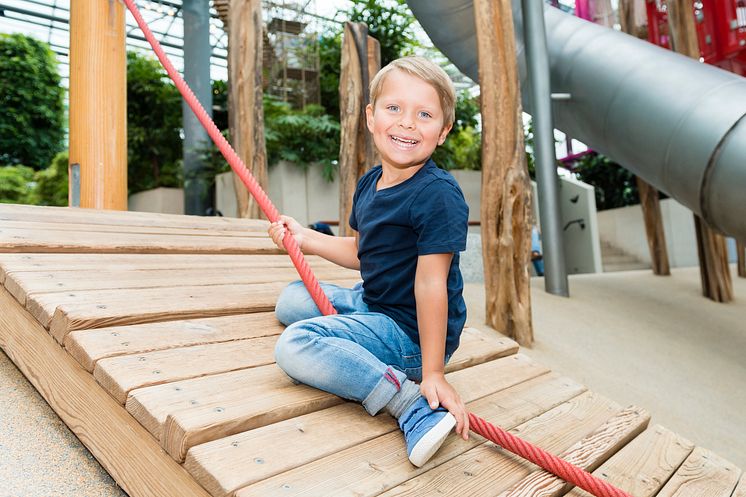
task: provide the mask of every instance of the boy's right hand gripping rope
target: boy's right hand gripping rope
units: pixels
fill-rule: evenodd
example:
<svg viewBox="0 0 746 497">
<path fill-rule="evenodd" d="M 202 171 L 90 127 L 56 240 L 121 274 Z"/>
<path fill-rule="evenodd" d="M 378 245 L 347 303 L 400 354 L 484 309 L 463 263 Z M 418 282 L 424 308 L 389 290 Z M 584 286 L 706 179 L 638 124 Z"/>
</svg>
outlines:
<svg viewBox="0 0 746 497">
<path fill-rule="evenodd" d="M 279 213 L 259 184 L 218 129 L 181 76 L 175 69 L 142 17 L 133 0 L 123 0 L 155 52 L 158 58 L 188 104 L 228 162 L 234 172 L 239 176 L 271 223 L 279 220 Z M 470 425 L 473 431 L 565 480 L 591 493 L 597 497 L 633 497 L 628 494 L 595 477 L 583 470 L 539 448 L 508 433 L 469 412 Z M 309 292 L 322 313 L 327 315 L 336 313 L 304 258 L 293 236 L 285 236 L 284 245 Z"/>
</svg>

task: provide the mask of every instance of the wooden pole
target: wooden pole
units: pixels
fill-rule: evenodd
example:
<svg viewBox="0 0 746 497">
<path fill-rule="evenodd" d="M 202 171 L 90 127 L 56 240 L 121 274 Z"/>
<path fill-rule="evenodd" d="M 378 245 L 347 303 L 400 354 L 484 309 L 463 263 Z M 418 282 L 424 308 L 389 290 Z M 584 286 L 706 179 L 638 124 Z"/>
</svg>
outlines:
<svg viewBox="0 0 746 497">
<path fill-rule="evenodd" d="M 737 260 L 737 271 L 739 277 L 746 278 L 746 245 L 744 242 L 736 240 Z"/>
<path fill-rule="evenodd" d="M 733 298 L 733 287 L 728 262 L 727 245 L 724 237 L 707 226 L 696 214 L 694 218 L 703 294 L 708 298 L 718 302 L 730 302 Z M 700 55 L 693 10 L 690 0 L 670 0 L 667 2 L 669 25 L 673 48 L 677 52 L 695 59 L 699 59 Z"/>
<path fill-rule="evenodd" d="M 366 24 L 361 23 L 345 23 L 342 47 L 340 84 L 340 120 L 341 126 L 339 167 L 340 183 L 340 207 L 339 236 L 352 236 L 353 232 L 349 225 L 349 218 L 352 206 L 352 198 L 359 178 L 372 164 L 375 156 L 372 138 L 367 129 L 365 117 L 365 107 L 368 102 L 369 72 L 371 58 L 380 60 L 380 55 L 369 56 L 369 47 L 375 49 L 378 45 L 369 43 Z"/>
<path fill-rule="evenodd" d="M 514 32 L 510 0 L 474 0 L 480 82 L 488 82 L 481 85 L 482 137 L 482 168 L 481 213 L 482 246 L 485 276 L 486 312 L 487 324 L 528 347 L 533 341 L 528 264 L 530 257 L 530 185 L 525 156 L 522 119 L 514 40 Z"/>
<path fill-rule="evenodd" d="M 670 275 L 670 269 L 665 236 L 659 199 L 659 191 L 638 176 L 636 179 L 645 227 L 647 241 L 651 259 L 652 270 L 655 275 Z M 619 7 L 621 28 L 623 32 L 637 36 L 635 24 L 635 0 L 620 0 Z"/>
<path fill-rule="evenodd" d="M 593 22 L 613 29 L 614 21 L 614 11 L 612 8 L 610 0 L 591 0 L 589 3 L 591 18 Z"/>
<path fill-rule="evenodd" d="M 230 136 L 233 147 L 263 189 L 267 191 L 268 179 L 264 129 L 262 73 L 263 61 L 263 38 L 261 4 L 261 0 L 230 0 L 228 65 L 229 69 L 229 120 Z M 263 218 L 260 208 L 238 176 L 234 172 L 233 177 L 238 209 L 238 216 L 244 218 Z"/>
<path fill-rule="evenodd" d="M 369 94 L 369 84 L 381 68 L 381 58 L 380 45 L 379 41 L 371 36 L 367 36 L 367 51 L 368 77 L 369 81 L 365 91 Z M 368 168 L 379 163 L 380 158 L 374 143 L 372 135 L 366 130 L 366 163 Z"/>
<path fill-rule="evenodd" d="M 120 1 L 106 0 L 97 0 L 86 2 L 75 0 L 70 4 L 70 141 L 69 164 L 80 164 L 80 206 L 89 208 L 119 210 L 127 210 L 127 145 L 126 122 L 126 63 L 124 6 Z M 69 192 L 74 191 L 70 184 Z"/>
</svg>

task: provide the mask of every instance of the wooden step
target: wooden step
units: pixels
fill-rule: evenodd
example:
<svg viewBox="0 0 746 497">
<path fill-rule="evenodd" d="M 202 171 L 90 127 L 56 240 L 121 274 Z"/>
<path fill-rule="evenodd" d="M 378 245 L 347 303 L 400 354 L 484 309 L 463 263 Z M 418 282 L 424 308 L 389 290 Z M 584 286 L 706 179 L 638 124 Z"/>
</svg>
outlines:
<svg viewBox="0 0 746 497">
<path fill-rule="evenodd" d="M 246 456 L 235 460 L 227 449 L 234 442 L 240 443 L 247 435 L 241 434 L 192 448 L 184 466 L 215 497 L 229 495 L 240 486 L 247 485 L 239 493 L 244 496 L 266 496 L 281 493 L 289 497 L 305 495 L 354 495 L 358 496 L 375 495 L 427 470 L 412 467 L 406 458 L 400 431 L 395 427 L 387 434 L 333 453 L 260 481 L 239 468 L 253 467 L 250 449 L 245 449 Z M 470 409 L 508 430 L 582 393 L 585 389 L 581 385 L 552 373 L 547 373 L 513 385 L 467 405 Z M 451 459 L 483 441 L 480 437 L 471 434 L 468 442 L 454 436 L 449 437 L 435 456 L 435 462 Z M 254 453 L 267 452 L 256 446 Z"/>
<path fill-rule="evenodd" d="M 696 447 L 658 494 L 657 497 L 678 497 L 694 495 L 704 497 L 730 497 L 741 475 L 741 470 L 731 463 L 708 450 L 700 447 Z"/>
<path fill-rule="evenodd" d="M 746 497 L 746 472 L 743 472 L 740 481 L 733 493 L 732 497 Z"/>
<path fill-rule="evenodd" d="M 202 319 L 169 321 L 127 326 L 111 327 L 89 330 L 78 330 L 67 335 L 64 344 L 66 349 L 87 371 L 92 372 L 97 361 L 106 358 L 183 347 L 278 335 L 283 331 L 284 327 L 276 318 L 273 311 Z"/>
<path fill-rule="evenodd" d="M 224 229 L 216 227 L 209 229 L 197 229 L 184 227 L 156 226 L 137 226 L 101 224 L 93 224 L 85 222 L 71 222 L 49 221 L 42 222 L 36 221 L 13 221 L 0 219 L 0 229 L 20 229 L 38 231 L 69 231 L 71 236 L 76 236 L 75 232 L 89 232 L 121 234 L 119 233 L 136 234 L 161 235 L 204 236 L 241 237 L 267 237 L 268 223 L 262 223 L 262 227 L 267 226 L 262 231 L 259 225 L 253 226 L 249 229 Z"/>
<path fill-rule="evenodd" d="M 253 484 L 236 492 L 235 496 L 312 495 L 336 496 L 347 495 L 365 496 L 382 495 L 493 495 L 498 489 L 492 479 L 480 488 L 478 492 L 472 492 L 465 480 L 479 478 L 483 471 L 494 471 L 494 475 L 502 475 L 505 468 L 500 461 L 510 458 L 479 436 L 471 434 L 468 442 L 452 434 L 431 460 L 421 468 L 416 468 L 409 463 L 401 433 L 397 430 L 391 433 L 296 469 Z M 558 388 L 553 376 L 535 379 L 533 384 L 526 383 L 482 399 L 467 406 L 471 411 L 493 423 L 541 445 L 554 449 L 569 445 L 612 415 L 615 405 L 593 394 L 577 392 L 583 388 L 570 382 L 570 388 Z M 555 386 L 546 390 L 541 384 L 548 379 Z M 516 461 L 516 466 L 527 471 L 530 465 Z M 511 481 L 517 479 L 519 475 L 512 475 Z M 384 489 L 393 489 L 388 492 L 381 494 Z M 529 387 L 521 392 L 521 387 Z"/>
<path fill-rule="evenodd" d="M 605 480 L 624 491 L 636 497 L 652 497 L 656 496 L 665 483 L 689 455 L 692 451 L 693 445 L 686 439 L 660 426 L 655 426 L 648 429 L 623 448 L 597 469 L 593 471 L 594 475 Z M 593 497 L 587 491 L 576 488 L 567 494 L 568 497 Z"/>
<path fill-rule="evenodd" d="M 498 448 L 491 442 L 484 442 L 471 449 L 446 460 L 440 459 L 439 454 L 421 469 L 430 470 L 412 478 L 379 495 L 388 497 L 405 495 L 412 496 L 447 495 L 472 496 L 493 495 L 509 487 L 532 471 L 535 466 Z M 514 434 L 551 452 L 560 452 L 573 444 L 613 416 L 619 411 L 619 407 L 611 401 L 591 392 L 586 392 L 509 430 Z M 403 459 L 400 464 L 406 468 L 406 463 Z M 402 459 L 406 457 L 406 452 L 402 452 Z M 238 491 L 237 496 L 246 497 Z"/>
<path fill-rule="evenodd" d="M 578 467 L 591 472 L 642 432 L 647 426 L 651 416 L 643 409 L 631 405 L 609 420 L 595 431 L 558 456 L 560 458 Z M 532 473 L 508 490 L 500 494 L 499 497 L 527 497 L 537 495 L 544 497 L 558 497 L 565 494 L 571 487 L 568 483 L 553 474 L 543 470 L 537 470 Z"/>
<path fill-rule="evenodd" d="M 128 411 L 155 435 L 159 437 L 164 448 L 178 461 L 183 461 L 188 450 L 193 446 L 261 426 L 259 422 L 267 417 L 266 412 L 258 412 L 253 399 L 231 393 L 230 397 L 223 394 L 242 387 L 238 382 L 253 382 L 251 370 L 247 370 L 242 374 L 234 377 L 222 376 L 207 377 L 199 384 L 189 384 L 191 395 L 174 395 L 173 388 L 179 387 L 179 382 L 135 390 L 131 392 L 126 404 Z M 525 356 L 515 355 L 448 374 L 454 386 L 464 384 L 459 390 L 463 398 L 479 398 L 501 388 L 502 383 L 498 381 L 480 385 L 472 385 L 467 380 L 478 374 L 488 374 L 492 377 L 508 372 L 517 376 L 542 374 L 547 370 L 538 367 Z M 283 407 L 277 407 L 272 415 L 279 419 L 286 419 L 299 415 L 293 406 L 292 414 L 283 412 Z M 506 381 L 516 381 L 512 378 Z"/>
<path fill-rule="evenodd" d="M 94 224 L 116 226 L 141 226 L 182 228 L 196 230 L 210 230 L 217 229 L 241 231 L 257 231 L 266 233 L 269 222 L 264 220 L 181 215 L 127 211 L 102 210 L 82 208 L 37 206 L 13 204 L 1 204 L 0 209 L 0 226 L 6 221 L 72 223 Z"/>
</svg>

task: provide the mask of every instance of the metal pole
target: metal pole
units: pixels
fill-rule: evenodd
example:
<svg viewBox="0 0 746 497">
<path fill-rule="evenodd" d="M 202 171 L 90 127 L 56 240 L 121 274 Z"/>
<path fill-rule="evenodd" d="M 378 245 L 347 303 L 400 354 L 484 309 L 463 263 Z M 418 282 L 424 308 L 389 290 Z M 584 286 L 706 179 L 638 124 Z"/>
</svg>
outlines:
<svg viewBox="0 0 746 497">
<path fill-rule="evenodd" d="M 210 66 L 211 46 L 209 42 L 209 25 L 210 17 L 208 0 L 184 0 L 182 9 L 184 29 L 184 78 L 210 116 L 212 115 L 212 98 L 210 74 Z M 208 208 L 213 207 L 214 197 L 213 178 L 209 178 L 200 151 L 210 144 L 207 133 L 187 104 L 182 102 L 184 132 L 183 157 L 185 214 L 198 215 L 205 215 Z"/>
<path fill-rule="evenodd" d="M 536 164 L 536 174 L 545 266 L 545 288 L 548 293 L 564 296 L 569 296 L 559 198 L 559 182 L 556 169 L 556 161 L 554 145 L 549 68 L 543 10 L 545 5 L 539 0 L 522 0 L 523 16 L 523 28 L 526 47 L 527 70 L 530 86 L 530 95 L 533 113 L 534 149 Z"/>
</svg>

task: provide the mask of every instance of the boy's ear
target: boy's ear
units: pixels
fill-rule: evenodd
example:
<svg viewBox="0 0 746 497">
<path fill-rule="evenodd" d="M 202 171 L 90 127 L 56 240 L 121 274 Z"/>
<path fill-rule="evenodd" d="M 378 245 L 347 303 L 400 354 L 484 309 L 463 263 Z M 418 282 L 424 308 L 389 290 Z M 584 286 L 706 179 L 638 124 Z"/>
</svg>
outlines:
<svg viewBox="0 0 746 497">
<path fill-rule="evenodd" d="M 369 132 L 373 133 L 374 129 L 374 113 L 372 104 L 368 104 L 365 109 L 366 117 L 366 122 Z"/>
<path fill-rule="evenodd" d="M 452 128 L 453 124 L 452 123 L 445 126 L 444 126 L 439 136 L 438 143 L 439 146 L 443 144 L 448 134 Z"/>
</svg>

